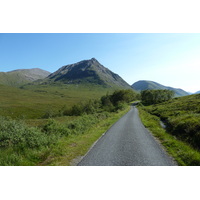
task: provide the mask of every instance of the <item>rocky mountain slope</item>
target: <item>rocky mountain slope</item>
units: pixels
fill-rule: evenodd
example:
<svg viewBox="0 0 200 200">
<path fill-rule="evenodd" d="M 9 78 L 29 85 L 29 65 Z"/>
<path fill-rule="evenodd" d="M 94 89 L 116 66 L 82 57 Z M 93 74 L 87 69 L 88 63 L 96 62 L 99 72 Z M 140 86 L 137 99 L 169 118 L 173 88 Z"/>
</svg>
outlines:
<svg viewBox="0 0 200 200">
<path fill-rule="evenodd" d="M 107 68 L 106 68 L 101 64 L 94 58 L 93 58 L 89 60 L 84 60 L 76 63 L 74 64 L 67 65 L 62 67 L 55 72 L 51 74 L 46 78 L 45 77 L 44 83 L 48 84 L 49 83 L 56 83 L 75 84 L 86 84 L 101 85 L 107 87 L 111 87 L 126 88 L 130 89 L 131 88 L 129 84 L 124 81 L 119 75 L 114 73 Z"/>
</svg>

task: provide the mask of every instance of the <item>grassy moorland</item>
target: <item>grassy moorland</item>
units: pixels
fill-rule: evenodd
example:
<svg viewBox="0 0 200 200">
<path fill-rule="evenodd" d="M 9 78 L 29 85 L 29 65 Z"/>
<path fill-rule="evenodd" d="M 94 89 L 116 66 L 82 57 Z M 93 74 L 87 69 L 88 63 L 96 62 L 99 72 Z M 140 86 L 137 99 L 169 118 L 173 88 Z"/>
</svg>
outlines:
<svg viewBox="0 0 200 200">
<path fill-rule="evenodd" d="M 177 161 L 181 165 L 200 165 L 200 103 L 200 94 L 176 98 L 175 98 L 165 102 L 148 106 L 141 106 L 139 107 L 142 120 L 146 127 L 148 127 L 161 141 L 168 151 Z M 160 119 L 164 122 L 166 126 L 166 130 L 162 129 L 160 125 Z"/>
<path fill-rule="evenodd" d="M 0 116 L 0 165 L 20 165 L 18 166 L 27 165 L 70 165 L 71 161 L 78 156 L 83 156 L 95 140 L 104 132 L 118 119 L 128 110 L 128 102 L 135 100 L 137 95 L 131 90 L 121 90 L 109 95 L 105 95 L 100 99 L 94 99 L 80 102 L 82 90 L 77 95 L 79 98 L 79 102 L 61 110 L 57 110 L 53 115 L 47 115 L 46 118 L 40 119 L 39 118 L 31 119 L 26 118 L 20 119 L 14 119 L 10 117 Z M 15 105 L 7 104 L 11 109 L 18 105 L 20 100 L 23 101 L 25 106 L 25 99 L 28 98 L 28 94 L 30 94 L 29 101 L 34 102 L 30 97 L 35 97 L 40 104 L 48 95 L 52 98 L 50 103 L 59 104 L 58 99 L 53 99 L 50 92 L 45 98 L 42 94 L 38 100 L 39 95 L 33 92 L 24 90 L 19 94 L 17 89 L 10 88 L 10 90 L 16 92 L 14 98 L 19 101 L 12 101 Z M 30 107 L 34 109 L 34 105 L 29 102 Z M 51 92 L 54 91 L 51 87 Z M 3 95 L 3 90 L 0 91 Z M 8 102 L 11 101 L 8 97 Z M 3 105 L 5 106 L 5 101 Z"/>
<path fill-rule="evenodd" d="M 94 99 L 99 98 L 109 92 L 109 93 L 113 92 L 113 88 L 105 88 L 98 86 L 76 85 L 67 85 L 61 84 L 63 85 L 55 85 L 51 86 L 47 85 L 41 85 L 33 86 L 35 85 L 30 85 L 23 89 L 0 85 L 0 115 L 5 116 L 9 116 L 14 119 L 18 118 L 29 119 L 34 119 L 43 118 L 47 116 L 51 116 L 59 114 L 64 109 L 69 108 L 75 104 L 86 101 L 89 99 Z"/>
</svg>

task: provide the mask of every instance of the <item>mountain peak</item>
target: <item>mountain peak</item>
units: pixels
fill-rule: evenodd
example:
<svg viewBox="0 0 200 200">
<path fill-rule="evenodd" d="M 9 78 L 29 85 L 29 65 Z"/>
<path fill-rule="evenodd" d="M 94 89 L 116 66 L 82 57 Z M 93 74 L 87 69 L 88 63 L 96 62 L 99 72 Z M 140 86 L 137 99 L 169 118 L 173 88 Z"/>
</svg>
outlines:
<svg viewBox="0 0 200 200">
<path fill-rule="evenodd" d="M 80 61 L 79 63 L 84 62 L 89 63 L 87 64 L 92 64 L 101 65 L 97 59 L 95 58 L 90 58 L 92 59 Z"/>
<path fill-rule="evenodd" d="M 90 61 L 92 61 L 94 63 L 99 63 L 100 64 L 98 60 L 95 58 L 91 58 Z"/>
<path fill-rule="evenodd" d="M 97 61 L 98 62 L 96 58 L 93 57 L 92 59 L 91 57 L 91 61 Z"/>
<path fill-rule="evenodd" d="M 92 58 L 88 60 L 84 60 L 73 64 L 63 66 L 55 72 L 51 74 L 50 75 L 46 80 L 52 82 L 62 82 L 66 84 L 75 84 L 88 83 L 93 84 L 102 85 L 110 87 L 116 87 L 127 88 L 131 89 L 130 88 L 129 84 L 124 81 L 120 76 L 114 73 L 108 69 L 98 62 L 96 58 Z"/>
</svg>

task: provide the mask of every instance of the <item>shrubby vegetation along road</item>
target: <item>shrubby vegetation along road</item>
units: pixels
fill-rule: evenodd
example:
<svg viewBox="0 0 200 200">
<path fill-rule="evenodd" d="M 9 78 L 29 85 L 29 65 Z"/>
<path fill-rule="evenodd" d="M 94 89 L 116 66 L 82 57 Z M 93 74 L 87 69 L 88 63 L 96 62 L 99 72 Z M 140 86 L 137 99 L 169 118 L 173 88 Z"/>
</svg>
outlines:
<svg viewBox="0 0 200 200">
<path fill-rule="evenodd" d="M 130 111 L 125 115 L 107 131 L 105 135 L 101 138 L 80 162 L 78 165 L 81 166 L 169 166 L 176 165 L 170 157 L 166 153 L 158 143 L 143 125 L 140 120 L 136 106 L 132 106 Z"/>
</svg>

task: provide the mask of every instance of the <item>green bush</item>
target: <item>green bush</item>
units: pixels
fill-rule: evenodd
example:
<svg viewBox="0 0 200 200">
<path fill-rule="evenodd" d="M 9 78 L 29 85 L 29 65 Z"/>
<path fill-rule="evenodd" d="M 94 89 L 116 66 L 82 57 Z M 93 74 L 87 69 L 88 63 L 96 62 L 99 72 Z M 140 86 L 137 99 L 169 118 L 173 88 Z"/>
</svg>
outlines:
<svg viewBox="0 0 200 200">
<path fill-rule="evenodd" d="M 66 136 L 71 133 L 70 132 L 69 128 L 68 128 L 65 126 L 59 123 L 52 119 L 50 119 L 42 128 L 42 132 L 46 133 L 48 135 L 55 135 L 57 138 L 62 136 L 64 135 Z"/>
<path fill-rule="evenodd" d="M 142 102 L 146 105 L 148 105 L 160 103 L 167 101 L 169 101 L 174 96 L 174 92 L 170 90 L 145 90 L 141 92 L 141 96 Z"/>
<path fill-rule="evenodd" d="M 127 104 L 124 102 L 118 102 L 116 106 L 116 110 L 124 110 L 125 109 Z"/>
<path fill-rule="evenodd" d="M 45 134 L 40 131 L 36 128 L 32 128 L 28 127 L 23 123 L 19 121 L 8 119 L 9 118 L 0 117 L 0 147 L 12 147 L 17 146 L 21 148 L 26 148 L 24 147 L 31 148 L 37 148 L 41 146 L 49 144 L 48 143 L 48 139 Z"/>
<path fill-rule="evenodd" d="M 72 134 L 81 134 L 83 133 L 89 128 L 93 125 L 100 121 L 102 118 L 103 114 L 99 113 L 101 114 L 85 115 L 81 116 L 80 118 L 74 121 L 69 123 L 68 126 L 68 127 L 71 131 Z"/>
<path fill-rule="evenodd" d="M 136 98 L 137 94 L 132 90 L 118 90 L 114 92 L 110 97 L 110 99 L 113 104 L 114 105 L 116 106 L 119 102 L 123 102 L 128 103 L 134 100 L 136 100 Z"/>
<path fill-rule="evenodd" d="M 137 100 L 138 96 L 133 90 L 116 90 L 112 95 L 108 95 L 102 96 L 101 101 L 102 109 L 109 112 L 113 112 L 118 110 L 122 110 L 127 106 L 124 104 L 129 103 L 134 100 Z"/>
<path fill-rule="evenodd" d="M 86 102 L 82 102 L 73 106 L 72 108 L 64 111 L 64 115 L 75 116 L 87 115 L 97 113 L 106 111 L 107 112 L 115 112 L 115 111 L 124 109 L 126 106 L 125 104 L 137 99 L 138 98 L 138 94 L 137 94 L 132 90 L 118 90 L 113 93 L 114 94 L 102 96 L 101 99 L 97 100 L 90 100 Z"/>
</svg>

